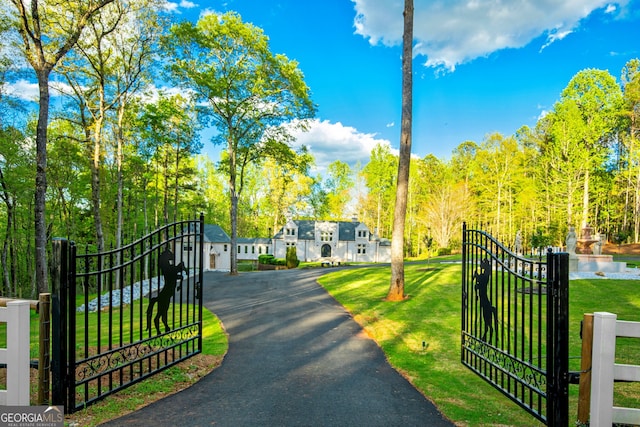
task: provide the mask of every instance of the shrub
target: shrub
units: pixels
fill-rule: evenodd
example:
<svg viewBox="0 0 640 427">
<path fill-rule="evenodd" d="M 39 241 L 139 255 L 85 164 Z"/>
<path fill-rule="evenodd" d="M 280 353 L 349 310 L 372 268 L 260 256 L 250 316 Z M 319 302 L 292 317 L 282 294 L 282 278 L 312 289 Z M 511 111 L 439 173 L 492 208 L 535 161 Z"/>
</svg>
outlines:
<svg viewBox="0 0 640 427">
<path fill-rule="evenodd" d="M 451 248 L 438 248 L 437 253 L 438 256 L 447 255 L 451 255 Z"/>
<path fill-rule="evenodd" d="M 258 260 L 259 264 L 273 264 L 275 259 L 274 255 L 270 254 L 262 254 L 264 255 L 259 255 Z"/>
<path fill-rule="evenodd" d="M 288 249 L 287 247 L 286 258 L 286 264 L 287 268 L 291 269 L 292 268 L 297 268 L 300 262 L 297 256 L 297 252 L 296 247 L 289 247 Z"/>
</svg>

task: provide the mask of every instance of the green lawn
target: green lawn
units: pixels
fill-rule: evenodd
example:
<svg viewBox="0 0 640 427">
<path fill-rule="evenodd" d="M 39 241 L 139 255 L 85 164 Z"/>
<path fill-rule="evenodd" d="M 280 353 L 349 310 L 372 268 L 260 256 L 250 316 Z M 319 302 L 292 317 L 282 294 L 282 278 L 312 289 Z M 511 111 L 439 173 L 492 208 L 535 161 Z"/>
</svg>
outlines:
<svg viewBox="0 0 640 427">
<path fill-rule="evenodd" d="M 487 425 L 531 426 L 542 424 L 463 366 L 460 361 L 461 266 L 457 264 L 441 264 L 435 259 L 429 263 L 409 264 L 405 267 L 405 291 L 409 298 L 401 303 L 383 301 L 390 283 L 390 268 L 384 267 L 339 271 L 322 277 L 319 281 L 336 299 L 348 309 L 385 352 L 391 364 L 436 404 L 445 415 L 457 424 L 474 426 Z M 570 369 L 577 371 L 580 365 L 581 342 L 579 337 L 580 323 L 584 314 L 596 311 L 608 311 L 618 314 L 618 319 L 640 321 L 640 281 L 604 280 L 579 280 L 570 283 Z M 639 407 L 640 384 L 616 385 L 615 405 Z M 637 343 L 620 340 L 616 350 L 623 362 L 640 364 L 640 351 Z M 578 386 L 573 384 L 570 388 L 571 400 L 570 419 L 576 419 Z"/>
<path fill-rule="evenodd" d="M 204 373 L 209 372 L 213 366 L 221 361 L 228 348 L 228 340 L 221 323 L 215 315 L 207 309 L 203 308 L 202 322 L 203 326 L 203 342 L 202 355 L 206 356 L 208 360 L 199 362 L 201 366 L 195 366 L 192 358 L 171 367 L 146 380 L 135 384 L 86 409 L 73 414 L 71 418 L 79 421 L 79 425 L 93 426 L 126 413 L 135 409 L 145 402 L 152 401 L 193 383 Z M 31 359 L 38 359 L 38 347 L 39 323 L 37 314 L 32 311 L 30 320 L 31 334 Z M 2 323 L 0 327 L 0 346 L 6 346 L 6 324 Z M 123 324 L 129 327 L 130 323 L 129 311 L 125 309 L 123 313 Z M 37 392 L 33 376 L 32 381 L 32 404 L 36 404 L 35 399 Z M 76 319 L 80 331 L 83 327 L 83 313 L 78 313 Z M 97 346 L 97 339 L 96 334 L 91 334 L 91 341 L 90 346 Z M 90 313 L 90 323 L 95 324 L 96 313 Z M 184 304 L 183 310 L 192 312 L 193 306 Z M 119 310 L 114 308 L 114 318 L 119 320 Z M 103 332 L 102 340 L 104 345 L 109 336 Z M 134 329 L 140 329 L 137 318 L 134 322 Z M 1 384 L 0 389 L 4 389 L 7 384 Z M 201 365 L 209 365 L 208 369 Z M 32 376 L 37 374 L 32 370 Z M 103 329 L 107 327 L 103 324 Z"/>
<path fill-rule="evenodd" d="M 212 355 L 225 354 L 227 346 L 227 340 L 219 321 L 216 316 L 205 308 L 203 308 L 203 353 Z M 32 309 L 30 315 L 30 352 L 32 360 L 38 360 L 39 336 L 39 315 Z M 123 332 L 128 335 L 132 324 L 135 331 L 140 330 L 139 319 L 135 318 L 131 324 L 130 311 L 126 308 L 122 314 Z M 102 312 L 101 332 L 101 344 L 104 348 L 108 343 L 109 337 L 108 330 L 109 326 L 106 315 Z M 84 313 L 76 313 L 76 320 L 77 325 L 76 334 L 79 340 L 84 336 Z M 6 323 L 0 323 L 0 347 L 6 347 Z M 187 320 L 187 315 L 192 316 L 196 308 L 189 304 L 182 304 L 183 318 Z M 120 315 L 120 309 L 116 308 L 113 312 L 113 330 L 118 330 Z M 90 346 L 95 347 L 97 343 L 97 328 L 90 328 Z M 89 322 L 90 326 L 96 325 L 97 313 L 89 313 Z M 78 342 L 77 353 L 82 354 L 81 342 Z M 169 310 L 171 320 L 173 303 L 171 304 Z M 176 312 L 176 318 L 180 315 Z M 147 320 L 143 317 L 143 323 Z"/>
</svg>

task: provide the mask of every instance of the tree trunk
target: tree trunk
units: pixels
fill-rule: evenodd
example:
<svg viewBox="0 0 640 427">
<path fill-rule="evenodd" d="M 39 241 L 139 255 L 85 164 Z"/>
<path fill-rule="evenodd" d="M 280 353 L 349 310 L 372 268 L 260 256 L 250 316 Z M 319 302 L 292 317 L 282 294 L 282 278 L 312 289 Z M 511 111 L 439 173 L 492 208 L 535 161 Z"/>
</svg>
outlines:
<svg viewBox="0 0 640 427">
<path fill-rule="evenodd" d="M 122 245 L 123 233 L 123 189 L 124 185 L 123 170 L 123 147 L 124 141 L 123 130 L 123 126 L 125 107 L 122 103 L 118 110 L 118 125 L 116 134 L 117 142 L 116 156 L 117 174 L 117 202 L 116 200 L 117 211 L 116 247 L 119 249 Z"/>
<path fill-rule="evenodd" d="M 38 293 L 42 293 L 49 292 L 46 247 L 47 242 L 46 215 L 45 211 L 47 182 L 46 181 L 47 157 L 47 133 L 49 110 L 49 68 L 42 70 L 36 70 L 39 88 L 39 110 L 36 134 L 36 158 L 35 201 L 34 209 L 35 225 L 35 254 L 36 252 L 35 279 Z"/>
<path fill-rule="evenodd" d="M 11 278 L 11 269 L 8 263 L 8 256 L 12 244 L 13 238 L 11 234 L 13 229 L 13 206 L 8 195 L 6 195 L 7 199 L 6 204 L 7 213 L 5 237 L 1 257 L 1 263 L 4 275 L 3 276 L 3 282 L 5 290 L 4 295 L 11 297 L 15 295 Z M 11 257 L 11 264 L 16 261 Z"/>
<path fill-rule="evenodd" d="M 96 236 L 96 243 L 98 247 L 98 252 L 102 252 L 104 248 L 104 235 L 100 210 L 101 204 L 100 175 L 101 141 L 102 120 L 103 114 L 101 111 L 100 116 L 96 121 L 93 135 L 93 153 L 91 167 L 91 179 L 93 211 L 94 219 L 94 224 Z"/>
<path fill-rule="evenodd" d="M 589 223 L 589 182 L 590 176 L 589 169 L 586 169 L 584 177 L 583 200 L 582 223 L 582 228 L 586 227 Z"/>
<path fill-rule="evenodd" d="M 412 137 L 412 55 L 413 33 L 413 0 L 405 0 L 404 9 L 403 55 L 402 64 L 402 108 L 401 129 L 400 148 L 393 227 L 391 249 L 391 281 L 389 291 L 387 295 L 387 301 L 400 301 L 404 299 L 404 233 L 406 214 Z"/>
<path fill-rule="evenodd" d="M 174 210 L 173 221 L 177 223 L 178 217 L 178 211 L 179 189 L 179 176 L 180 154 L 180 143 L 178 139 L 177 143 L 176 154 L 175 171 L 174 194 Z"/>
<path fill-rule="evenodd" d="M 236 186 L 236 153 L 234 148 L 234 144 L 231 138 L 228 143 L 229 165 L 229 181 L 230 203 L 230 220 L 231 224 L 230 249 L 230 275 L 238 275 L 237 262 L 237 246 L 238 198 Z"/>
</svg>

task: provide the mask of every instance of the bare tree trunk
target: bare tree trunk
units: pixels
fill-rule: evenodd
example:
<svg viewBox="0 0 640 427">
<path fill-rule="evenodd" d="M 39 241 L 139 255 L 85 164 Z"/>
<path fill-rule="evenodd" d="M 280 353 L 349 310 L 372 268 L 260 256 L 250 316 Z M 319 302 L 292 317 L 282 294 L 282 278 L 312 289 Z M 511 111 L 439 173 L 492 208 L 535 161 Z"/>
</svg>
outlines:
<svg viewBox="0 0 640 427">
<path fill-rule="evenodd" d="M 117 209 L 116 247 L 118 249 L 122 246 L 123 232 L 123 189 L 124 185 L 123 170 L 123 146 L 124 142 L 123 129 L 123 125 L 125 109 L 124 104 L 121 104 L 118 110 L 118 126 L 116 134 L 117 141 L 116 154 L 117 176 L 117 199 L 116 203 Z"/>
<path fill-rule="evenodd" d="M 36 255 L 35 264 L 35 280 L 38 293 L 44 293 L 49 291 L 48 278 L 46 248 L 47 241 L 46 218 L 45 213 L 47 181 L 46 180 L 47 158 L 47 132 L 49 112 L 49 90 L 48 86 L 50 69 L 36 70 L 39 88 L 39 110 L 36 134 L 36 169 L 34 217 L 35 217 L 35 249 Z"/>
<path fill-rule="evenodd" d="M 94 122 L 93 145 L 93 151 L 91 167 L 91 176 L 92 198 L 94 222 L 96 237 L 96 243 L 100 253 L 104 248 L 104 234 L 102 224 L 101 211 L 100 213 L 101 203 L 100 174 L 101 146 L 101 137 L 103 118 L 103 110 L 101 106 L 99 118 Z"/>
<path fill-rule="evenodd" d="M 582 228 L 586 227 L 589 223 L 589 183 L 590 175 L 588 167 L 585 171 L 584 179 L 583 196 L 583 201 L 582 224 Z"/>
<path fill-rule="evenodd" d="M 640 236 L 640 171 L 639 171 L 636 178 L 635 192 L 634 215 L 634 243 L 638 243 Z"/>
<path fill-rule="evenodd" d="M 11 278 L 11 268 L 8 262 L 8 256 L 11 249 L 13 239 L 12 235 L 13 227 L 13 207 L 10 201 L 6 201 L 7 213 L 7 220 L 5 238 L 3 245 L 1 257 L 1 263 L 4 275 L 3 276 L 3 282 L 5 290 L 4 296 L 5 295 L 10 297 L 15 295 Z M 11 258 L 11 264 L 15 263 L 14 258 Z"/>
<path fill-rule="evenodd" d="M 237 260 L 237 246 L 238 198 L 236 184 L 236 173 L 235 150 L 233 142 L 230 139 L 228 148 L 229 154 L 229 181 L 230 203 L 230 220 L 231 224 L 230 249 L 230 275 L 238 275 Z"/>
<path fill-rule="evenodd" d="M 406 214 L 410 164 L 412 135 L 412 59 L 413 31 L 413 0 L 405 0 L 404 9 L 403 55 L 402 64 L 402 110 L 400 148 L 393 227 L 391 249 L 391 281 L 389 291 L 387 295 L 387 301 L 400 301 L 404 299 L 404 234 Z"/>
<path fill-rule="evenodd" d="M 175 171 L 174 194 L 174 209 L 173 222 L 177 222 L 178 218 L 178 212 L 179 190 L 179 176 L 180 154 L 181 156 L 180 149 L 180 142 L 178 139 L 177 143 L 176 154 Z"/>
</svg>

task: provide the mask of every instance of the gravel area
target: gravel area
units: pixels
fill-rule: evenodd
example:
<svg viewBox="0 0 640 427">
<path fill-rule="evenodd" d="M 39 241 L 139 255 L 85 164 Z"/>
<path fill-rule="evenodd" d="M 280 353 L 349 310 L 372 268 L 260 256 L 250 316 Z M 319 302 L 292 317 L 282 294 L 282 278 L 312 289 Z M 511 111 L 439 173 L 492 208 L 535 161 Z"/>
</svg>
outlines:
<svg viewBox="0 0 640 427">
<path fill-rule="evenodd" d="M 147 296 L 151 293 L 155 294 L 160 287 L 161 290 L 164 285 L 164 278 L 161 276 L 148 280 L 146 279 L 131 286 L 126 286 L 121 289 L 114 289 L 111 293 L 111 297 L 108 291 L 103 293 L 100 298 L 100 303 L 98 306 L 98 298 L 91 300 L 88 305 L 88 311 L 93 312 L 97 311 L 99 307 L 103 308 L 111 305 L 114 309 L 120 307 L 121 300 L 123 305 L 127 305 L 134 301 Z M 77 312 L 85 312 L 85 305 L 83 304 L 76 309 Z M 187 280 L 186 276 L 183 280 Z"/>
<path fill-rule="evenodd" d="M 569 274 L 569 280 L 588 279 L 611 279 L 634 280 L 640 280 L 640 269 L 635 268 L 631 269 L 628 268 L 625 273 L 600 273 L 596 274 L 596 272 L 574 272 Z"/>
</svg>

